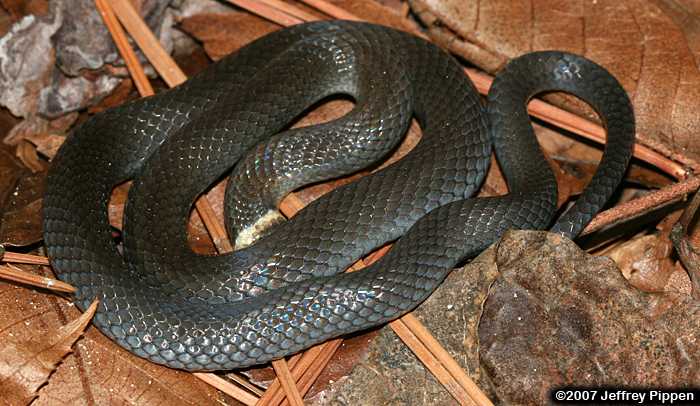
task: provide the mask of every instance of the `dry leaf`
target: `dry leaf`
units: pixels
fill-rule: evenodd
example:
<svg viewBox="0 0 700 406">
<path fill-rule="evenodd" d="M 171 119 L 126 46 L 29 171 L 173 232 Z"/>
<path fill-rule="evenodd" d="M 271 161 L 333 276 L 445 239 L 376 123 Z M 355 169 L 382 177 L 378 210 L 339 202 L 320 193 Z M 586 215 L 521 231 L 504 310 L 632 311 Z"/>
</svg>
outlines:
<svg viewBox="0 0 700 406">
<path fill-rule="evenodd" d="M 697 113 L 697 107 L 700 103 L 700 48 L 697 44 L 700 37 L 700 6 L 697 2 L 680 3 L 674 0 L 602 0 L 579 3 L 556 0 L 548 0 L 531 3 L 517 0 L 499 0 L 487 2 L 465 2 L 461 0 L 410 0 L 414 12 L 427 25 L 431 37 L 443 46 L 492 73 L 499 69 L 508 59 L 530 51 L 548 49 L 560 49 L 585 55 L 609 69 L 621 82 L 632 98 L 637 119 L 638 139 L 645 144 L 669 156 L 693 158 L 696 165 L 700 155 L 700 144 L 694 138 L 700 130 L 700 117 Z M 569 98 L 557 98 L 557 103 L 571 109 L 580 110 L 580 103 Z"/>
<path fill-rule="evenodd" d="M 35 146 L 31 144 L 28 140 L 24 139 L 18 143 L 15 150 L 17 158 L 23 163 L 23 165 L 33 172 L 36 173 L 41 171 L 46 170 L 46 164 L 39 156 Z"/>
<path fill-rule="evenodd" d="M 10 148 L 0 147 L 0 202 L 5 202 L 10 196 L 15 189 L 16 183 L 25 172 L 25 170 L 21 165 L 8 150 Z"/>
<path fill-rule="evenodd" d="M 22 342 L 23 337 L 15 337 L 4 342 L 4 346 L 0 351 L 0 393 L 3 393 L 3 400 L 9 404 L 27 404 L 38 395 L 37 390 L 46 383 L 58 364 L 66 355 L 72 351 L 71 347 L 81 335 L 92 318 L 99 302 L 95 301 L 90 306 L 81 316 L 57 330 L 51 330 L 40 336 Z"/>
<path fill-rule="evenodd" d="M 225 14 L 199 14 L 182 20 L 180 28 L 202 42 L 207 53 L 212 59 L 217 60 L 227 55 L 258 38 L 281 27 L 268 21 L 245 12 L 232 12 Z"/>
<path fill-rule="evenodd" d="M 403 31 L 414 32 L 418 32 L 420 27 L 412 20 L 408 19 L 399 9 L 383 5 L 376 1 L 372 0 L 328 0 L 329 3 L 332 3 L 341 8 L 348 11 L 364 20 L 375 23 L 392 27 Z"/>
<path fill-rule="evenodd" d="M 646 235 L 624 242 L 605 254 L 617 263 L 623 275 L 632 285 L 641 290 L 649 292 L 672 292 L 690 294 L 690 281 L 686 272 L 671 259 L 671 244 L 668 238 L 663 238 L 658 235 Z"/>
<path fill-rule="evenodd" d="M 51 160 L 56 154 L 58 150 L 65 140 L 65 136 L 60 134 L 52 133 L 38 133 L 24 138 L 36 147 L 36 152 Z M 43 168 L 43 165 L 39 166 Z"/>
<path fill-rule="evenodd" d="M 42 240 L 42 223 L 41 212 L 43 196 L 45 189 L 46 171 L 36 173 L 26 174 L 19 179 L 0 209 L 0 244 L 15 246 L 24 246 L 33 244 Z"/>
<path fill-rule="evenodd" d="M 196 378 L 191 374 L 159 366 L 134 356 L 117 346 L 91 326 L 85 333 L 84 338 L 77 343 L 72 354 L 68 355 L 49 379 L 48 385 L 42 387 L 33 405 L 80 404 L 121 404 L 144 405 L 162 404 L 181 405 L 209 405 L 236 404 L 231 399 Z M 41 337 L 49 330 L 56 329 L 79 315 L 75 307 L 62 298 L 9 283 L 0 282 L 0 334 L 0 343 L 19 337 Z M 6 363 L 4 358 L 0 356 L 0 363 Z M 37 267 L 35 272 L 42 274 L 41 269 Z"/>
</svg>

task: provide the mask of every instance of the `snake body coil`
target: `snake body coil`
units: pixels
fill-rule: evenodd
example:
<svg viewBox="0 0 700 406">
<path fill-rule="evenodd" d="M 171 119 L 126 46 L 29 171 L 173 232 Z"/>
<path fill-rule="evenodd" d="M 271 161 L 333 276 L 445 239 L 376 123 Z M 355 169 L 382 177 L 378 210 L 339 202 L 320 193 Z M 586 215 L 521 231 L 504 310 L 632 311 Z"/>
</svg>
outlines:
<svg viewBox="0 0 700 406">
<path fill-rule="evenodd" d="M 601 115 L 608 131 L 608 143 L 596 176 L 574 207 L 555 223 L 555 230 L 573 238 L 612 194 L 625 172 L 634 140 L 634 122 L 629 100 L 617 81 L 602 68 L 578 56 L 557 52 L 538 52 L 513 60 L 495 80 L 486 110 L 471 83 L 451 57 L 428 42 L 388 28 L 362 23 L 334 21 L 304 24 L 270 34 L 217 63 L 179 87 L 97 114 L 73 132 L 56 157 L 50 172 L 44 210 L 45 241 L 51 262 L 59 277 L 77 288 L 76 301 L 84 309 L 95 297 L 101 301 L 94 321 L 101 331 L 132 353 L 171 367 L 192 370 L 234 369 L 279 358 L 330 338 L 383 323 L 412 310 L 433 291 L 456 264 L 484 249 L 509 228 L 543 229 L 551 226 L 556 209 L 556 183 L 533 135 L 525 103 L 538 92 L 553 90 L 569 91 L 590 103 Z M 367 167 L 393 149 L 414 116 L 424 132 L 420 143 L 404 159 L 374 174 L 325 195 L 245 249 L 218 256 L 197 255 L 189 249 L 185 229 L 195 197 L 235 167 L 227 193 L 227 225 L 232 236 L 273 212 L 282 196 L 301 185 Z M 356 106 L 347 116 L 316 126 L 284 132 L 292 120 L 320 100 L 337 93 L 352 96 Z M 123 256 L 111 236 L 106 208 L 113 186 L 134 178 L 125 212 Z M 469 198 L 479 187 L 489 166 L 492 142 L 510 190 L 507 196 L 479 199 Z M 389 253 L 376 263 L 360 272 L 340 273 L 351 264 L 380 245 L 399 239 Z"/>
</svg>

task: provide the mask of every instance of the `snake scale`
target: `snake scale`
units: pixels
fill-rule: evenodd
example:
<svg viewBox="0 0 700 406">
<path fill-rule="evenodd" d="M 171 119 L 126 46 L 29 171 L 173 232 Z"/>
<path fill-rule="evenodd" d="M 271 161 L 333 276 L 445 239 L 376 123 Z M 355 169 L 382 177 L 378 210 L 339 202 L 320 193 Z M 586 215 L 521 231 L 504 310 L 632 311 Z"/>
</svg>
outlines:
<svg viewBox="0 0 700 406">
<path fill-rule="evenodd" d="M 44 202 L 44 238 L 51 263 L 60 279 L 76 287 L 75 301 L 83 309 L 96 297 L 101 301 L 93 323 L 107 336 L 134 354 L 167 366 L 194 371 L 235 369 L 276 359 L 337 336 L 379 325 L 410 311 L 433 292 L 453 267 L 483 250 L 508 229 L 549 229 L 574 238 L 610 197 L 625 173 L 635 138 L 632 107 L 622 87 L 607 71 L 582 57 L 555 51 L 531 53 L 511 61 L 495 79 L 486 106 L 455 59 L 425 40 L 381 26 L 355 22 L 327 21 L 299 25 L 269 34 L 216 63 L 179 87 L 96 114 L 72 132 L 53 161 Z M 535 138 L 526 109 L 527 101 L 537 93 L 555 90 L 569 92 L 590 103 L 602 117 L 609 137 L 598 171 L 576 204 L 555 221 L 557 194 L 556 182 Z M 220 255 L 196 255 L 187 244 L 186 226 L 194 200 L 216 181 L 231 173 L 225 202 L 229 235 L 235 236 L 267 217 L 273 225 L 248 247 Z M 371 166 L 394 149 L 414 117 L 420 122 L 423 138 L 406 157 L 384 169 L 320 197 L 287 222 L 281 222 L 275 208 L 283 196 L 298 187 Z M 345 116 L 319 125 L 290 130 L 290 123 L 311 107 L 335 94 L 352 98 L 355 107 Z M 125 211 L 122 252 L 113 237 L 108 219 L 108 202 L 114 186 L 133 178 Z M 493 147 L 511 193 L 500 197 L 470 198 L 485 178 Z M 342 273 L 350 264 L 375 249 L 395 240 L 394 246 L 381 260 L 358 272 Z"/>
</svg>

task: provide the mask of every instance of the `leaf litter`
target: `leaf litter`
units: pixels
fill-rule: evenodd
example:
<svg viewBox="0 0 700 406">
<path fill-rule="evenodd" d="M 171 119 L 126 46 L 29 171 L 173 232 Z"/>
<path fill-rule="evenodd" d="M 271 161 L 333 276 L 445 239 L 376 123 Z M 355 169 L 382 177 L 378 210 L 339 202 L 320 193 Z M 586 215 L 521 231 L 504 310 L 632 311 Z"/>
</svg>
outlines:
<svg viewBox="0 0 700 406">
<path fill-rule="evenodd" d="M 169 392 L 164 386 L 153 392 L 142 392 L 143 388 L 132 382 L 134 378 L 133 372 L 124 375 L 124 371 L 131 371 L 131 364 L 141 365 L 137 370 L 144 368 L 153 372 L 146 372 L 143 378 L 152 383 L 154 374 L 158 375 L 163 368 L 146 363 L 142 365 L 139 360 L 120 350 L 116 350 L 117 358 L 106 360 L 104 354 L 114 348 L 112 344 L 93 329 L 88 329 L 87 337 L 78 345 L 78 357 L 70 355 L 64 363 L 70 367 L 60 366 L 58 372 L 51 377 L 49 385 L 44 387 L 37 402 L 67 400 L 65 388 L 70 388 L 85 399 L 149 399 L 153 401 L 167 399 L 197 399 L 193 392 L 186 390 L 184 395 Z M 672 251 L 667 249 L 669 239 L 655 234 L 647 235 L 642 233 L 639 237 L 613 248 L 619 249 L 623 274 L 634 284 L 649 290 L 672 292 L 677 295 L 687 295 L 690 291 L 686 270 L 672 255 Z M 224 14 L 202 14 L 186 17 L 179 22 L 179 28 L 202 41 L 204 49 L 214 60 L 247 42 L 277 27 L 247 13 L 224 8 L 231 11 Z M 546 127 L 538 126 L 537 134 L 552 160 L 553 166 L 558 167 L 557 178 L 560 185 L 560 203 L 564 204 L 571 197 L 577 195 L 594 170 L 600 150 L 585 143 L 575 142 Z M 25 132 L 26 136 L 19 137 L 25 165 L 34 169 L 47 157 L 51 157 L 63 136 L 59 130 L 54 133 L 37 127 L 34 131 Z M 671 183 L 671 179 L 643 165 L 634 166 L 630 173 L 627 186 L 630 191 L 621 201 Z M 416 24 L 375 2 L 365 1 L 342 1 L 336 3 L 370 19 L 386 19 L 390 25 L 398 24 L 413 28 Z M 369 340 L 360 335 L 359 347 L 354 348 L 345 369 L 320 379 L 325 382 L 343 380 L 355 364 L 369 351 L 375 351 L 375 344 L 368 344 Z M 213 246 L 206 230 L 194 213 L 190 226 L 190 241 L 194 249 L 200 252 L 213 252 Z M 100 363 L 125 365 L 124 369 L 110 370 L 123 385 L 110 385 L 107 391 L 97 388 L 93 382 L 99 381 L 100 371 L 91 364 L 98 358 Z M 133 87 L 129 80 L 121 80 L 110 98 L 106 99 L 102 107 L 91 107 L 91 113 L 110 106 L 117 105 L 134 96 Z M 506 192 L 503 181 L 495 164 L 490 173 L 482 195 L 502 194 Z M 121 223 L 120 216 L 128 187 L 117 190 L 110 206 L 110 218 L 117 229 Z M 302 191 L 299 195 L 303 201 L 309 202 L 337 185 L 350 180 L 353 176 L 332 183 L 313 186 Z M 341 101 L 311 112 L 310 116 L 320 121 L 352 106 Z M 454 347 L 457 358 L 464 357 L 474 360 L 475 351 L 479 348 L 479 340 L 474 339 L 463 348 Z M 401 155 L 411 148 L 420 137 L 420 130 L 414 125 L 408 139 L 396 155 Z M 210 195 L 215 211 L 221 212 L 223 183 L 214 187 L 214 193 Z M 337 383 L 328 390 L 326 384 L 319 387 L 315 399 L 321 403 L 325 394 L 345 391 Z M 496 383 L 488 392 L 499 399 L 514 395 Z M 677 148 L 667 140 L 661 139 L 662 147 L 649 142 L 672 156 L 678 156 Z M 468 318 L 472 324 L 468 331 L 474 338 L 475 328 L 480 316 L 480 307 L 475 306 L 472 310 L 474 314 Z M 263 368 L 253 373 L 263 383 L 270 378 L 269 371 Z M 544 360 L 525 350 L 521 356 L 531 362 Z M 25 209 L 37 216 L 37 204 L 35 200 L 26 204 Z M 175 373 L 170 382 L 188 381 L 187 374 Z M 466 368 L 479 383 L 478 364 Z M 210 399 L 221 401 L 223 395 L 205 390 Z M 507 363 L 500 365 L 499 357 L 494 357 L 492 368 L 508 367 Z M 659 327 L 653 322 L 647 321 L 652 328 L 673 330 L 673 326 Z M 645 278 L 640 282 L 631 277 L 633 273 Z M 35 229 L 40 236 L 39 223 L 26 229 Z M 200 388 L 196 382 L 190 382 L 184 386 Z M 425 383 L 419 380 L 413 383 L 420 389 Z M 430 380 L 430 375 L 419 374 L 418 378 Z M 27 238 L 25 244 L 36 242 L 36 238 Z M 396 10 L 400 9 L 396 2 L 388 2 Z M 135 386 L 141 388 L 130 392 L 127 388 Z M 23 316 L 17 313 L 14 320 L 21 320 Z M 453 312 L 457 305 L 453 301 L 450 305 Z M 11 216 L 15 218 L 24 218 L 22 214 Z M 434 29 L 435 24 L 429 24 L 429 31 Z M 486 298 L 484 293 L 480 299 L 482 304 Z M 399 381 L 407 378 L 391 377 Z M 416 366 L 414 373 L 420 370 L 420 366 Z M 526 379 L 539 379 L 536 375 Z M 638 269 L 646 266 L 643 273 Z M 81 377 L 76 382 L 74 375 Z M 438 386 L 435 393 L 441 393 Z M 385 382 L 389 389 L 393 386 Z M 626 258 L 629 264 L 622 263 Z M 66 318 L 59 314 L 58 319 Z M 658 303 L 667 303 L 661 299 Z M 458 334 L 467 334 L 466 330 Z M 629 184 L 636 184 L 636 189 Z M 664 307 L 657 304 L 657 309 Z M 129 395 L 142 394 L 135 397 Z M 525 378 L 518 373 L 518 377 Z"/>
</svg>

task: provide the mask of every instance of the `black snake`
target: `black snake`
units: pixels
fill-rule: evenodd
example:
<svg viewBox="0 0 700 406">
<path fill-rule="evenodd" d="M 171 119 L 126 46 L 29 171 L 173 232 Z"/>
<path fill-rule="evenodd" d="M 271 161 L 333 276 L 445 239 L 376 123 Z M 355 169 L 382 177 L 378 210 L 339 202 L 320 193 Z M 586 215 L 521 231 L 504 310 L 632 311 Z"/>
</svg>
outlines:
<svg viewBox="0 0 700 406">
<path fill-rule="evenodd" d="M 52 164 L 44 205 L 45 242 L 51 262 L 59 278 L 77 287 L 76 302 L 83 309 L 96 297 L 101 301 L 94 322 L 101 331 L 128 350 L 151 361 L 186 370 L 234 369 L 279 358 L 330 338 L 384 323 L 410 311 L 431 294 L 455 265 L 483 250 L 509 228 L 543 229 L 551 226 L 556 212 L 556 182 L 534 136 L 526 109 L 527 100 L 539 92 L 557 90 L 573 93 L 588 102 L 600 113 L 608 132 L 608 142 L 596 175 L 576 204 L 555 222 L 553 231 L 575 237 L 612 194 L 626 170 L 634 141 L 634 117 L 626 92 L 606 70 L 581 57 L 560 52 L 535 52 L 511 61 L 495 80 L 486 107 L 454 58 L 424 40 L 384 27 L 356 22 L 328 21 L 300 25 L 269 34 L 213 65 L 179 87 L 99 113 L 78 127 L 68 138 Z M 194 199 L 234 168 L 226 195 L 228 230 L 233 237 L 265 216 L 278 225 L 249 247 L 219 256 L 197 255 L 189 248 L 185 230 Z M 374 174 L 337 189 L 312 203 L 290 220 L 279 223 L 275 210 L 280 198 L 297 187 L 368 167 L 393 150 L 414 116 L 424 132 L 421 141 L 404 159 Z M 289 131 L 289 124 L 311 106 L 333 95 L 349 95 L 356 104 L 349 114 L 331 122 Z M 113 186 L 134 178 L 125 212 L 122 256 L 108 223 L 107 205 Z M 507 196 L 469 199 L 484 180 L 493 146 L 511 192 Z M 342 273 L 348 266 L 377 247 L 398 240 L 383 259 L 359 272 Z"/>
</svg>

